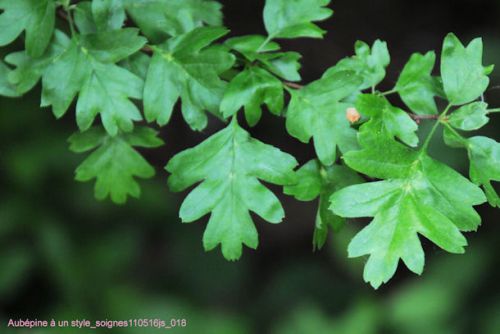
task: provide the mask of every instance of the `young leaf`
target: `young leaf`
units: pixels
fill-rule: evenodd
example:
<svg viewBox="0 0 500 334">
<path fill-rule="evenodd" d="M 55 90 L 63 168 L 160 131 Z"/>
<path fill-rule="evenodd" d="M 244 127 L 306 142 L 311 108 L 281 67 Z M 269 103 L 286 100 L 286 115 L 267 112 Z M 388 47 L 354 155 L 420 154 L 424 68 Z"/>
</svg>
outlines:
<svg viewBox="0 0 500 334">
<path fill-rule="evenodd" d="M 343 227 L 344 223 L 344 219 L 332 213 L 328 208 L 329 199 L 333 193 L 341 189 L 350 185 L 362 183 L 363 179 L 357 174 L 345 166 L 335 165 L 327 167 L 321 165 L 318 160 L 311 160 L 300 168 L 297 172 L 298 183 L 284 187 L 285 194 L 294 196 L 297 200 L 304 201 L 310 201 L 319 197 L 319 201 L 313 237 L 313 249 L 321 249 L 324 245 L 327 239 L 329 229 L 336 231 Z"/>
<path fill-rule="evenodd" d="M 170 36 L 178 36 L 189 32 L 206 24 L 212 26 L 222 26 L 222 18 L 221 5 L 217 1 L 199 0 L 151 0 L 145 1 L 123 0 L 128 13 L 144 34 L 150 40 L 154 43 L 160 43 Z"/>
<path fill-rule="evenodd" d="M 257 124 L 261 117 L 262 111 L 260 106 L 265 103 L 273 114 L 279 115 L 283 109 L 284 103 L 284 95 L 282 82 L 265 70 L 257 67 L 249 67 L 233 78 L 227 87 L 220 107 L 221 111 L 226 118 L 235 114 L 244 105 L 245 114 L 248 125 L 253 126 Z"/>
<path fill-rule="evenodd" d="M 488 105 L 483 102 L 475 102 L 464 106 L 453 112 L 449 117 L 449 124 L 458 129 L 466 131 L 471 131 L 476 130 L 484 126 L 489 122 L 489 118 L 487 117 L 488 111 Z"/>
<path fill-rule="evenodd" d="M 482 40 L 478 38 L 473 40 L 466 48 L 455 35 L 450 33 L 444 40 L 441 61 L 441 73 L 443 82 L 444 90 L 449 101 L 454 105 L 462 105 L 470 102 L 481 96 L 489 85 L 489 80 L 488 75 L 493 71 L 493 66 L 484 67 L 482 64 L 483 47 Z"/>
<path fill-rule="evenodd" d="M 449 146 L 456 147 L 462 147 L 467 150 L 470 162 L 470 168 L 469 172 L 471 180 L 476 184 L 482 186 L 484 190 L 489 203 L 491 206 L 500 208 L 500 197 L 492 186 L 491 181 L 500 182 L 500 143 L 490 138 L 481 136 L 477 136 L 470 138 L 465 138 L 449 128 L 444 130 L 444 137 L 445 141 Z"/>
<path fill-rule="evenodd" d="M 332 165 L 336 159 L 336 147 L 338 146 L 343 153 L 357 148 L 356 132 L 351 126 L 346 117 L 346 109 L 352 105 L 341 101 L 356 91 L 361 83 L 361 79 L 352 72 L 339 72 L 314 82 L 297 91 L 292 92 L 292 98 L 288 108 L 286 126 L 289 134 L 307 144 L 313 138 L 316 152 L 321 162 L 327 166 Z"/>
<path fill-rule="evenodd" d="M 223 48 L 218 46 L 208 47 L 213 41 L 225 35 L 228 31 L 224 28 L 214 28 L 206 27 L 197 29 L 186 34 L 169 40 L 160 46 L 155 48 L 146 79 L 144 93 L 144 110 L 146 118 L 149 122 L 156 121 L 161 125 L 168 124 L 175 104 L 180 97 L 182 101 L 182 113 L 186 121 L 193 130 L 203 130 L 207 124 L 207 117 L 204 111 L 207 110 L 215 114 L 219 112 L 219 107 L 226 84 L 219 78 L 220 74 L 232 67 L 235 58 Z"/>
<path fill-rule="evenodd" d="M 418 126 L 407 113 L 402 110 L 391 105 L 386 97 L 368 94 L 359 95 L 356 102 L 356 109 L 363 115 L 370 117 L 370 121 L 363 127 L 365 131 L 369 135 L 379 136 L 383 134 L 392 138 L 396 137 L 406 144 L 413 147 L 417 146 L 418 140 L 416 133 Z"/>
<path fill-rule="evenodd" d="M 151 178 L 155 173 L 154 169 L 133 147 L 155 148 L 163 145 L 163 141 L 157 137 L 157 132 L 149 128 L 143 127 L 137 127 L 132 133 L 122 134 L 114 137 L 110 136 L 101 128 L 94 127 L 83 133 L 77 133 L 69 138 L 70 148 L 73 152 L 80 153 L 94 150 L 76 170 L 76 180 L 84 182 L 96 178 L 95 191 L 95 197 L 101 201 L 110 195 L 112 201 L 118 204 L 124 204 L 129 195 L 136 198 L 140 197 L 140 188 L 134 177 Z"/>
<path fill-rule="evenodd" d="M 4 10 L 0 17 L 0 46 L 4 46 L 12 42 L 24 31 L 26 31 L 26 37 L 25 42 L 28 55 L 35 57 L 41 56 L 47 47 L 52 37 L 55 25 L 55 10 L 56 6 L 54 0 L 0 0 L 0 10 Z"/>
<path fill-rule="evenodd" d="M 417 53 L 413 54 L 401 73 L 395 87 L 401 98 L 410 109 L 417 114 L 437 114 L 437 107 L 434 98 L 440 95 L 439 90 L 439 80 L 431 75 L 434 67 L 436 58 L 435 53 L 431 51 L 424 55 Z"/>
<path fill-rule="evenodd" d="M 120 129 L 124 131 L 132 131 L 134 122 L 142 119 L 139 110 L 128 98 L 140 99 L 142 97 L 143 81 L 137 76 L 115 64 L 138 51 L 145 43 L 145 39 L 138 36 L 138 29 L 129 28 L 125 29 L 81 36 L 78 39 L 74 38 L 64 52 L 58 57 L 58 61 L 51 64 L 43 74 L 42 106 L 52 106 L 54 114 L 59 117 L 65 114 L 76 95 L 80 92 L 76 109 L 77 123 L 81 131 L 87 130 L 92 124 L 96 116 L 100 114 L 105 129 L 111 135 L 116 135 Z"/>
<path fill-rule="evenodd" d="M 376 288 L 385 283 L 393 276 L 401 259 L 411 271 L 421 275 L 424 267 L 424 253 L 418 237 L 419 233 L 448 252 L 463 253 L 467 243 L 460 231 L 476 230 L 480 223 L 480 217 L 472 207 L 483 203 L 486 199 L 482 191 L 478 187 L 449 167 L 431 158 L 423 152 L 414 151 L 396 142 L 381 139 L 379 143 L 345 155 L 345 163 L 355 170 L 369 176 L 386 180 L 348 187 L 334 194 L 331 199 L 331 210 L 342 217 L 374 217 L 373 221 L 353 238 L 348 249 L 350 257 L 370 255 L 364 271 L 364 279 Z"/>
<path fill-rule="evenodd" d="M 355 56 L 348 58 L 344 58 L 326 72 L 323 77 L 327 77 L 341 71 L 352 71 L 364 79 L 359 88 L 361 90 L 374 87 L 383 80 L 386 74 L 386 68 L 390 62 L 390 56 L 386 42 L 376 40 L 371 48 L 366 42 L 358 41 L 355 44 Z"/>
<path fill-rule="evenodd" d="M 284 216 L 284 211 L 277 197 L 258 180 L 280 185 L 294 184 L 297 180 L 293 170 L 298 163 L 293 157 L 271 146 L 254 139 L 233 120 L 225 129 L 215 134 L 199 145 L 178 154 L 166 165 L 166 170 L 171 173 L 168 182 L 172 191 L 181 191 L 197 183 L 201 182 L 186 198 L 180 209 L 180 217 L 183 222 L 193 222 L 211 212 L 211 216 L 203 237 L 204 248 L 208 251 L 221 244 L 222 252 L 226 259 L 233 260 L 240 258 L 243 244 L 254 249 L 258 246 L 258 234 L 250 215 L 251 210 L 270 223 L 280 223 Z"/>
<path fill-rule="evenodd" d="M 267 32 L 271 38 L 295 38 L 304 37 L 321 38 L 325 32 L 312 22 L 325 20 L 330 17 L 334 12 L 330 9 L 326 8 L 331 0 L 266 0 L 264 11 L 264 21 Z"/>
</svg>

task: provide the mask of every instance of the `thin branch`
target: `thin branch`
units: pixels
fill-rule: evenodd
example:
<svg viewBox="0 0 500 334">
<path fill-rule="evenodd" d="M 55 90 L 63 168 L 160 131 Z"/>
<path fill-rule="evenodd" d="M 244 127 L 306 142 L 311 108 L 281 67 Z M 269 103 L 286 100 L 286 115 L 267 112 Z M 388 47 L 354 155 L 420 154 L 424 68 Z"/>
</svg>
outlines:
<svg viewBox="0 0 500 334">
<path fill-rule="evenodd" d="M 408 113 L 408 114 L 417 124 L 421 122 L 419 121 L 426 120 L 438 120 L 440 116 L 438 115 L 420 115 L 412 113 Z"/>
<path fill-rule="evenodd" d="M 284 84 L 289 87 L 295 89 L 302 89 L 304 86 L 300 84 L 291 82 L 284 81 Z"/>
</svg>

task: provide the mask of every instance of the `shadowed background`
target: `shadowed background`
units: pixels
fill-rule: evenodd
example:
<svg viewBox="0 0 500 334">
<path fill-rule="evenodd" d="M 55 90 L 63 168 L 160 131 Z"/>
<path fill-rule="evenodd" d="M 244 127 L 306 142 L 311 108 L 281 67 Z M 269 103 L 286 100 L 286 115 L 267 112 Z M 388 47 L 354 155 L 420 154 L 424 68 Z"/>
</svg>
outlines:
<svg viewBox="0 0 500 334">
<path fill-rule="evenodd" d="M 2 334 L 8 318 L 120 320 L 136 318 L 188 319 L 188 326 L 177 331 L 187 333 L 484 333 L 500 333 L 499 248 L 499 212 L 485 205 L 478 208 L 484 222 L 477 233 L 468 233 L 469 246 L 465 255 L 450 255 L 422 239 L 426 249 L 426 268 L 421 278 L 411 274 L 401 265 L 393 281 L 376 291 L 362 281 L 363 259 L 347 259 L 347 243 L 367 221 L 350 222 L 343 231 L 333 236 L 322 251 L 313 253 L 311 243 L 316 203 L 305 203 L 280 195 L 288 216 L 280 225 L 268 224 L 254 216 L 260 235 L 260 245 L 257 251 L 246 249 L 241 260 L 233 263 L 224 260 L 218 249 L 209 253 L 203 253 L 201 241 L 207 218 L 192 224 L 181 224 L 176 213 L 185 194 L 170 194 L 166 186 L 167 173 L 162 168 L 175 153 L 197 144 L 222 127 L 222 122 L 213 119 L 205 132 L 193 133 L 177 113 L 162 133 L 167 146 L 143 152 L 158 170 L 155 180 L 141 181 L 142 197 L 119 207 L 93 198 L 93 184 L 73 182 L 73 171 L 84 156 L 70 153 L 66 140 L 77 127 L 70 114 L 57 122 L 48 109 L 39 109 L 40 87 L 21 99 L 0 99 L 0 326 Z M 279 42 L 285 49 L 297 51 L 303 55 L 303 82 L 313 81 L 340 59 L 353 53 L 354 42 L 358 39 L 371 43 L 377 38 L 387 41 L 391 52 L 392 62 L 382 89 L 390 89 L 412 52 L 440 51 L 442 39 L 452 30 L 465 42 L 482 35 L 485 43 L 485 64 L 500 63 L 500 0 L 416 1 L 381 0 L 334 1 L 335 16 L 321 25 L 328 33 L 324 40 L 303 39 Z M 251 132 L 257 138 L 294 155 L 302 165 L 314 156 L 313 149 L 286 135 L 283 119 L 264 113 L 263 120 Z M 261 17 L 264 1 L 222 1 L 225 9 L 225 23 L 232 31 L 232 36 L 265 32 Z M 467 161 L 464 152 L 443 147 L 440 135 L 435 135 L 431 154 L 467 174 Z M 482 132 L 499 141 L 500 115 L 492 119 Z M 485 94 L 486 101 L 495 107 L 500 107 L 500 90 L 491 89 Z M 159 330 L 133 329 L 114 329 L 113 333 L 155 333 Z M 500 69 L 492 74 L 492 86 L 500 85 Z M 57 333 L 66 331 L 32 331 L 28 333 Z"/>
</svg>

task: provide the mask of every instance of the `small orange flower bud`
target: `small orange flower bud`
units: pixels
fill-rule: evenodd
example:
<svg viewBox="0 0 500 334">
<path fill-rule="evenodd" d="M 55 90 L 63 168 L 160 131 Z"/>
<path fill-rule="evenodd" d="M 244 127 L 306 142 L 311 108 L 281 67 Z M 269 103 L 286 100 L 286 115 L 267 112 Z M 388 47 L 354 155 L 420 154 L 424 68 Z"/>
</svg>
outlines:
<svg viewBox="0 0 500 334">
<path fill-rule="evenodd" d="M 347 119 L 351 124 L 357 122 L 361 117 L 360 113 L 358 112 L 356 108 L 351 107 L 346 109 L 346 117 Z"/>
</svg>

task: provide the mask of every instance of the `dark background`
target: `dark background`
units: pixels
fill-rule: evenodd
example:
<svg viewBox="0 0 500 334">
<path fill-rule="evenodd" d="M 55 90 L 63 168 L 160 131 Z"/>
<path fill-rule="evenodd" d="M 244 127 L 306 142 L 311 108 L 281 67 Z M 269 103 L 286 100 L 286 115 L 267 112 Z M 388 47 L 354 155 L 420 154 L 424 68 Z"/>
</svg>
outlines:
<svg viewBox="0 0 500 334">
<path fill-rule="evenodd" d="M 191 224 L 181 224 L 176 214 L 185 194 L 170 194 L 166 186 L 166 173 L 162 168 L 175 153 L 197 144 L 224 125 L 213 119 L 208 129 L 200 133 L 192 133 L 178 114 L 162 132 L 166 147 L 144 153 L 157 169 L 157 178 L 142 182 L 142 197 L 121 207 L 93 199 L 93 184 L 73 182 L 73 171 L 83 158 L 68 151 L 66 139 L 77 128 L 71 115 L 57 122 L 48 110 L 39 110 L 40 87 L 21 99 L 0 99 L 0 317 L 2 334 L 8 318 L 71 319 L 187 318 L 189 327 L 178 331 L 193 333 L 500 333 L 498 212 L 486 205 L 477 208 L 484 222 L 477 233 L 468 233 L 469 246 L 465 255 L 450 255 L 422 239 L 426 249 L 426 268 L 421 278 L 411 274 L 401 265 L 394 279 L 376 291 L 362 281 L 363 259 L 347 259 L 346 247 L 350 239 L 367 221 L 350 222 L 343 231 L 333 236 L 322 251 L 313 253 L 311 242 L 316 204 L 299 202 L 281 195 L 288 216 L 282 224 L 272 226 L 255 217 L 260 236 L 260 245 L 257 251 L 246 249 L 241 260 L 235 263 L 224 261 L 219 250 L 203 253 L 201 238 L 207 219 Z M 485 43 L 485 64 L 495 63 L 500 57 L 500 1 L 473 0 L 451 1 L 334 1 L 331 6 L 335 11 L 334 17 L 320 25 L 328 32 L 324 40 L 303 39 L 279 42 L 285 49 L 297 51 L 303 55 L 303 82 L 313 81 L 340 59 L 353 53 L 354 42 L 358 39 L 371 43 L 378 38 L 388 41 L 392 59 L 382 90 L 391 88 L 412 52 L 438 51 L 447 32 L 454 32 L 465 42 L 482 35 Z M 301 164 L 314 157 L 312 146 L 303 145 L 285 133 L 284 120 L 265 113 L 262 122 L 250 131 L 257 138 L 295 155 Z M 261 18 L 264 1 L 224 1 L 225 23 L 235 35 L 265 33 Z M 432 144 L 432 155 L 467 174 L 467 163 L 464 152 L 443 147 L 440 135 Z M 499 141 L 500 122 L 498 114 L 482 132 Z M 493 107 L 500 107 L 500 90 L 491 89 L 484 96 Z M 143 329 L 111 331 L 118 333 L 150 333 Z M 492 76 L 492 86 L 500 85 L 498 69 Z M 27 333 L 57 333 L 65 331 L 31 331 Z"/>
</svg>

